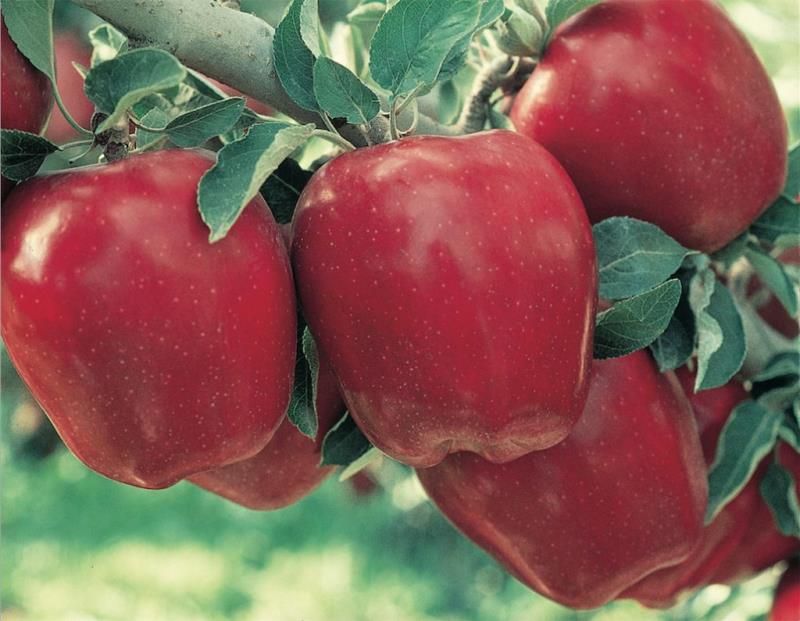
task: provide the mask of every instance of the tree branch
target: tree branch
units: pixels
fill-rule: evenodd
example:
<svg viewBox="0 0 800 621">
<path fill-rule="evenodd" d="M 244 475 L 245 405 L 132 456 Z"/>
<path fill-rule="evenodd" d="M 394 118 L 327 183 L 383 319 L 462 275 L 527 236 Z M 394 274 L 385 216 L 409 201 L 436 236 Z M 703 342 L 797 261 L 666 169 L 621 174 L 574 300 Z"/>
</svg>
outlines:
<svg viewBox="0 0 800 621">
<path fill-rule="evenodd" d="M 169 51 L 187 66 L 231 86 L 300 122 L 311 122 L 324 127 L 321 117 L 296 105 L 285 92 L 277 76 L 272 57 L 273 27 L 257 17 L 229 9 L 216 2 L 197 0 L 72 0 L 75 4 L 91 11 L 120 30 L 132 39 Z M 418 133 L 446 134 L 452 131 L 429 118 L 420 118 Z M 354 128 L 343 128 L 342 133 L 351 141 L 361 144 L 366 142 L 363 134 Z M 385 120 L 378 118 L 375 125 L 379 125 Z"/>
</svg>

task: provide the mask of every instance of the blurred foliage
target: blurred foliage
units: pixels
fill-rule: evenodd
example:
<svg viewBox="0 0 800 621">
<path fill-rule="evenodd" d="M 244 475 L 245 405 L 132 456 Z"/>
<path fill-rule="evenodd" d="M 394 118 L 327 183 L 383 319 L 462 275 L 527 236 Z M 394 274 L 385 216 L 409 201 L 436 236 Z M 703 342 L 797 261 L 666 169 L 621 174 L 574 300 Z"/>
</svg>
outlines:
<svg viewBox="0 0 800 621">
<path fill-rule="evenodd" d="M 459 535 L 427 502 L 410 470 L 388 462 L 377 473 L 382 489 L 370 497 L 357 497 L 347 485 L 331 479 L 315 494 L 293 507 L 274 513 L 251 512 L 185 483 L 156 493 L 111 482 L 87 470 L 64 449 L 50 456 L 50 439 L 26 445 L 23 440 L 37 424 L 36 411 L 7 358 L 3 357 L 0 449 L 2 526 L 0 613 L 5 621 L 376 621 L 566 621 L 591 619 L 595 621 L 741 621 L 764 618 L 778 572 L 774 569 L 737 588 L 710 587 L 671 611 L 652 612 L 631 603 L 614 604 L 596 611 L 579 613 L 562 608 L 525 589 L 479 550 Z M 788 114 L 794 142 L 800 135 L 800 4 L 795 0 L 723 0 L 723 4 L 751 40 L 772 76 Z M 242 0 L 242 8 L 276 24 L 287 2 L 283 0 Z M 86 32 L 96 19 L 59 0 L 57 18 L 60 24 Z M 328 26 L 347 13 L 356 0 L 320 0 L 323 19 Z"/>
</svg>

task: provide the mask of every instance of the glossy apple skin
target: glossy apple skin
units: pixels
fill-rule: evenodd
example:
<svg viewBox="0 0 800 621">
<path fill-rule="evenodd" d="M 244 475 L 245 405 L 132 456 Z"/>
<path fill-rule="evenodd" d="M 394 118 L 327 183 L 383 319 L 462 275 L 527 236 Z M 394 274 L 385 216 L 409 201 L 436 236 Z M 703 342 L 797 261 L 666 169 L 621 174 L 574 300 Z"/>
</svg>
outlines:
<svg viewBox="0 0 800 621">
<path fill-rule="evenodd" d="M 591 608 L 603 605 L 646 574 L 684 560 L 700 539 L 707 494 L 705 466 L 691 407 L 673 374 L 661 375 L 649 355 L 641 351 L 621 358 L 594 362 L 588 399 L 581 419 L 566 440 L 553 447 L 504 464 L 493 464 L 476 455 L 463 452 L 450 456 L 433 468 L 417 470 L 421 483 L 435 504 L 462 532 L 497 559 L 514 577 L 541 594 L 571 608 Z"/>
<path fill-rule="evenodd" d="M 46 124 L 54 101 L 51 84 L 48 78 L 34 67 L 18 49 L 10 37 L 3 19 L 0 23 L 0 127 L 39 134 Z M 2 178 L 2 197 L 5 197 L 14 184 L 11 180 Z"/>
<path fill-rule="evenodd" d="M 664 608 L 673 606 L 683 594 L 707 584 L 716 570 L 737 548 L 745 534 L 760 500 L 757 476 L 736 496 L 704 530 L 700 539 L 689 557 L 677 565 L 653 572 L 624 592 L 621 597 L 634 599 L 649 607 Z M 675 372 L 691 404 L 697 423 L 706 464 L 710 466 L 714 459 L 721 431 L 732 410 L 742 401 L 748 398 L 748 394 L 739 382 L 733 381 L 721 387 L 696 393 L 694 387 L 695 374 L 683 367 Z"/>
<path fill-rule="evenodd" d="M 746 579 L 800 552 L 800 539 L 784 536 L 778 530 L 773 517 L 766 503 L 760 499 L 746 531 L 735 551 L 722 563 L 711 579 L 712 583 L 734 584 Z M 781 465 L 790 471 L 795 478 L 797 494 L 800 494 L 800 456 L 788 444 L 780 442 L 778 449 L 778 459 Z"/>
<path fill-rule="evenodd" d="M 317 408 L 319 427 L 316 439 L 312 440 L 300 432 L 291 421 L 286 418 L 265 448 L 251 458 L 217 469 L 195 475 L 189 478 L 192 483 L 246 507 L 257 510 L 270 510 L 282 508 L 296 502 L 313 491 L 335 468 L 320 466 L 322 441 L 329 430 L 339 421 L 346 411 L 334 377 L 328 365 L 321 360 L 318 379 Z"/>
<path fill-rule="evenodd" d="M 539 142 L 559 159 L 576 184 L 593 223 L 614 216 L 630 216 L 655 223 L 687 247 L 712 253 L 738 236 L 781 192 L 786 174 L 787 128 L 773 84 L 747 41 L 721 9 L 709 0 L 606 0 L 574 17 L 558 30 L 545 55 L 515 101 L 511 117 L 519 131 Z"/>
<path fill-rule="evenodd" d="M 91 67 L 91 49 L 82 42 L 78 35 L 67 31 L 56 33 L 54 40 L 57 83 L 59 92 L 67 109 L 76 121 L 83 127 L 89 129 L 91 122 L 91 118 L 94 112 L 94 106 L 86 96 L 83 89 L 83 79 L 73 66 L 71 62 L 76 62 L 85 67 Z M 76 138 L 77 133 L 66 120 L 60 110 L 56 107 L 53 111 L 44 136 L 56 144 L 61 144 Z"/>
<path fill-rule="evenodd" d="M 800 621 L 800 562 L 795 561 L 787 569 L 782 576 L 780 580 L 775 593 L 775 597 L 768 621 Z"/>
<path fill-rule="evenodd" d="M 302 308 L 323 355 L 330 361 L 349 410 L 367 437 L 387 455 L 412 466 L 432 466 L 451 452 L 468 449 L 499 463 L 552 445 L 567 436 L 582 410 L 588 385 L 596 292 L 596 264 L 590 228 L 575 188 L 558 163 L 542 147 L 513 132 L 497 131 L 456 138 L 427 136 L 410 138 L 341 155 L 316 173 L 300 197 L 293 225 L 292 254 Z"/>
<path fill-rule="evenodd" d="M 279 229 L 261 198 L 253 199 L 226 238 L 212 246 L 196 205 L 197 180 L 213 164 L 213 153 L 174 150 L 141 154 L 113 164 L 88 167 L 34 178 L 16 188 L 4 206 L 2 237 L 2 336 L 14 365 L 69 447 L 89 467 L 112 479 L 146 488 L 164 488 L 191 474 L 250 457 L 264 447 L 282 421 L 290 397 L 295 361 L 296 311 L 290 267 Z"/>
</svg>

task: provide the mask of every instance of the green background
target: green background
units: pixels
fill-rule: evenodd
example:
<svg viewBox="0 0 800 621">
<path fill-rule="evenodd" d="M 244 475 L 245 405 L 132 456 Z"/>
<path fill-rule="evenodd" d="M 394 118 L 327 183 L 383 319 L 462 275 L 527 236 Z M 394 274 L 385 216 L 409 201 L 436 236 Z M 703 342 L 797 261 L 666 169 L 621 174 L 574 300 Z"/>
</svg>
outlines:
<svg viewBox="0 0 800 621">
<path fill-rule="evenodd" d="M 669 612 L 649 612 L 633 603 L 612 604 L 596 611 L 579 613 L 562 608 L 525 589 L 501 570 L 497 564 L 463 538 L 429 505 L 410 471 L 394 463 L 383 463 L 375 473 L 381 488 L 369 497 L 357 497 L 349 485 L 332 478 L 316 493 L 291 508 L 269 513 L 251 512 L 185 483 L 157 493 L 110 482 L 88 470 L 63 449 L 42 460 L 24 454 L 18 443 L 20 419 L 11 415 L 29 399 L 9 363 L 3 360 L 1 467 L 2 471 L 2 533 L 0 613 L 5 621 L 362 621 L 540 621 L 580 619 L 608 620 L 741 620 L 765 617 L 778 571 L 770 571 L 737 588 L 712 586 Z M 800 122 L 800 10 L 795 0 L 725 0 L 724 5 L 755 46 L 776 83 L 796 141 Z M 243 0 L 243 9 L 259 13 L 274 24 L 285 3 L 272 0 Z M 320 0 L 323 17 L 329 22 L 347 11 L 346 2 Z M 61 12 L 58 17 L 80 23 L 80 14 Z"/>
</svg>

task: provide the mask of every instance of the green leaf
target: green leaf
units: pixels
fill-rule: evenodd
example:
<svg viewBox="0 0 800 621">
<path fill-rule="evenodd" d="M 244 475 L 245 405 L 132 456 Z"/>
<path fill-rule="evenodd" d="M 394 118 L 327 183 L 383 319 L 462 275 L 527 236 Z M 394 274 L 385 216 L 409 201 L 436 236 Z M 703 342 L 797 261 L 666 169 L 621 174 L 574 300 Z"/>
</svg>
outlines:
<svg viewBox="0 0 800 621">
<path fill-rule="evenodd" d="M 771 463 L 759 486 L 761 495 L 771 512 L 779 531 L 785 536 L 800 537 L 800 503 L 797 496 L 795 481 L 791 472 L 776 463 Z"/>
<path fill-rule="evenodd" d="M 3 0 L 2 7 L 2 16 L 10 37 L 22 54 L 40 71 L 49 77 L 55 85 L 55 70 L 53 58 L 53 25 L 52 20 L 54 0 Z"/>
<path fill-rule="evenodd" d="M 752 244 L 746 249 L 745 254 L 748 260 L 755 269 L 764 285 L 771 290 L 791 316 L 796 316 L 798 312 L 798 304 L 797 293 L 794 282 L 790 278 L 781 263 Z"/>
<path fill-rule="evenodd" d="M 278 224 L 287 224 L 291 222 L 298 199 L 313 173 L 304 169 L 294 160 L 289 158 L 283 161 L 262 186 L 260 192 L 269 206 Z"/>
<path fill-rule="evenodd" d="M 0 133 L 1 137 L 0 156 L 2 176 L 15 181 L 23 181 L 35 175 L 48 155 L 61 149 L 44 138 L 37 135 L 16 130 L 1 129 Z"/>
<path fill-rule="evenodd" d="M 494 107 L 490 107 L 488 111 L 488 116 L 489 126 L 493 129 L 503 129 L 511 131 L 515 131 L 515 127 L 512 120 L 506 115 L 502 113 Z"/>
<path fill-rule="evenodd" d="M 800 394 L 800 390 L 796 380 L 790 384 L 779 382 L 770 382 L 765 386 L 761 386 L 759 392 L 757 399 L 758 403 L 770 409 L 777 411 L 784 411 L 791 407 L 792 403 L 796 400 Z"/>
<path fill-rule="evenodd" d="M 682 269 L 676 274 L 680 281 L 682 290 L 680 300 L 667 328 L 651 345 L 650 349 L 658 365 L 661 372 L 677 369 L 685 364 L 694 352 L 695 334 L 695 322 L 688 298 L 689 285 L 693 274 L 691 270 Z"/>
<path fill-rule="evenodd" d="M 243 111 L 245 103 L 244 98 L 230 98 L 211 103 L 182 114 L 168 123 L 165 130 L 171 141 L 177 146 L 187 148 L 201 145 L 213 137 L 225 133 L 235 125 Z"/>
<path fill-rule="evenodd" d="M 698 369 L 694 389 L 698 391 L 721 386 L 728 382 L 741 367 L 746 356 L 746 344 L 741 316 L 728 289 L 716 280 L 714 273 L 709 268 L 696 273 L 691 282 L 689 296 L 690 305 L 694 313 L 697 333 L 697 347 Z"/>
<path fill-rule="evenodd" d="M 774 356 L 760 372 L 750 379 L 753 383 L 757 383 L 784 377 L 800 377 L 800 352 L 783 352 Z"/>
<path fill-rule="evenodd" d="M 727 271 L 738 259 L 742 257 L 747 247 L 749 233 L 745 232 L 736 238 L 727 245 L 712 255 L 712 260 L 721 262 Z"/>
<path fill-rule="evenodd" d="M 476 27 L 471 31 L 459 42 L 454 45 L 448 54 L 437 77 L 436 82 L 451 80 L 465 65 L 469 54 L 471 43 L 476 34 L 492 25 L 504 14 L 505 8 L 502 0 L 481 0 L 481 9 Z"/>
<path fill-rule="evenodd" d="M 475 33 L 489 27 L 501 17 L 505 13 L 505 8 L 503 0 L 482 0 L 481 5 L 481 9 Z"/>
<path fill-rule="evenodd" d="M 164 51 L 150 48 L 142 48 L 119 55 L 92 68 L 86 77 L 84 89 L 90 100 L 103 112 L 110 115 L 97 129 L 101 132 L 113 126 L 137 101 L 151 94 L 177 86 L 186 77 L 186 71 L 176 58 Z"/>
<path fill-rule="evenodd" d="M 347 22 L 352 25 L 361 28 L 369 28 L 374 29 L 376 27 L 386 10 L 386 4 L 382 1 L 371 1 L 363 2 L 354 8 L 346 17 Z"/>
<path fill-rule="evenodd" d="M 800 425 L 797 420 L 793 415 L 788 415 L 783 418 L 779 431 L 779 438 L 791 446 L 796 452 L 800 452 Z M 800 400 L 795 400 L 794 405 L 800 405 Z"/>
<path fill-rule="evenodd" d="M 299 332 L 298 346 L 292 398 L 287 413 L 287 417 L 301 433 L 312 439 L 316 438 L 319 426 L 316 408 L 316 390 L 319 372 L 319 363 L 315 343 L 307 327 L 303 327 Z"/>
<path fill-rule="evenodd" d="M 472 39 L 471 34 L 453 46 L 445 59 L 439 72 L 434 81 L 434 82 L 451 81 L 465 64 L 467 60 Z M 427 89 L 422 89 L 419 94 L 424 94 Z"/>
<path fill-rule="evenodd" d="M 677 309 L 665 331 L 651 344 L 650 349 L 662 373 L 668 371 L 676 369 L 684 365 L 692 355 L 694 347 L 694 334 L 678 316 Z"/>
<path fill-rule="evenodd" d="M 550 0 L 545 10 L 545 15 L 548 27 L 547 35 L 545 40 L 548 42 L 559 25 L 579 12 L 598 3 L 601 0 Z"/>
<path fill-rule="evenodd" d="M 187 75 L 185 79 L 185 83 L 202 95 L 213 101 L 217 101 L 228 98 L 228 94 L 215 85 L 205 76 L 197 72 L 190 68 L 187 68 Z"/>
<path fill-rule="evenodd" d="M 338 480 L 342 482 L 350 478 L 371 464 L 381 459 L 383 455 L 376 447 L 372 447 L 367 452 L 344 468 L 339 476 Z"/>
<path fill-rule="evenodd" d="M 345 118 L 350 124 L 366 124 L 377 116 L 380 112 L 380 103 L 377 95 L 346 67 L 327 57 L 320 57 L 315 62 L 313 72 L 314 92 L 319 105 L 331 118 Z"/>
<path fill-rule="evenodd" d="M 750 399 L 741 403 L 732 411 L 721 432 L 714 461 L 708 474 L 709 488 L 709 497 L 706 515 L 706 524 L 710 523 L 723 507 L 737 495 L 751 477 L 762 458 L 770 452 L 776 440 L 782 417 L 782 413 L 769 410 Z"/>
<path fill-rule="evenodd" d="M 350 415 L 346 414 L 325 436 L 322 447 L 322 456 L 321 465 L 336 465 L 347 466 L 359 459 L 371 449 L 372 445 L 363 434 Z"/>
<path fill-rule="evenodd" d="M 633 296 L 648 290 L 661 283 L 677 271 L 683 260 L 690 252 L 655 225 L 650 223 L 626 217 L 613 217 L 593 225 L 593 233 L 598 259 L 599 281 L 599 294 L 601 298 L 612 300 Z"/>
<path fill-rule="evenodd" d="M 540 54 L 544 38 L 541 25 L 537 19 L 523 7 L 517 6 L 512 4 L 501 22 L 497 25 L 497 43 L 501 50 L 512 56 L 520 56 L 525 57 L 536 56 Z"/>
<path fill-rule="evenodd" d="M 504 5 L 502 0 L 480 0 L 481 4 L 480 14 L 475 28 L 466 34 L 460 41 L 453 45 L 446 57 L 436 78 L 435 82 L 449 81 L 465 64 L 468 56 L 471 42 L 477 32 L 489 26 L 502 16 L 504 12 Z M 420 94 L 424 93 L 423 89 Z"/>
<path fill-rule="evenodd" d="M 320 110 L 314 91 L 313 72 L 315 57 L 319 54 L 318 34 L 314 34 L 313 30 L 318 22 L 317 12 L 317 0 L 293 0 L 282 20 L 275 31 L 273 41 L 273 59 L 277 75 L 285 91 L 298 106 L 311 111 Z"/>
<path fill-rule="evenodd" d="M 800 352 L 792 351 L 780 353 L 771 358 L 762 371 L 752 378 L 751 396 L 764 406 L 779 411 L 788 410 L 796 400 L 800 400 Z"/>
<path fill-rule="evenodd" d="M 438 0 L 400 0 L 384 14 L 374 34 L 370 49 L 370 68 L 372 76 L 379 85 L 392 93 L 393 97 L 406 95 L 420 86 L 429 86 L 435 83 L 453 48 L 474 33 L 480 19 L 482 4 L 472 0 L 451 0 L 445 3 Z"/>
<path fill-rule="evenodd" d="M 212 243 L 224 238 L 246 205 L 255 195 L 266 180 L 277 168 L 282 161 L 310 138 L 314 129 L 313 125 L 296 125 L 280 122 L 267 122 L 252 126 L 244 138 L 226 145 L 217 153 L 217 163 L 202 177 L 198 189 L 198 203 L 201 215 L 210 230 L 210 239 Z"/>
<path fill-rule="evenodd" d="M 680 280 L 672 279 L 646 292 L 619 302 L 609 309 L 598 314 L 595 331 L 594 348 L 594 358 L 603 359 L 623 356 L 648 346 L 665 331 L 678 304 L 681 294 Z"/>
<path fill-rule="evenodd" d="M 750 232 L 760 239 L 768 243 L 780 246 L 790 246 L 800 244 L 800 206 L 782 195 L 751 225 Z"/>
<path fill-rule="evenodd" d="M 162 130 L 166 127 L 170 120 L 168 114 L 162 109 L 158 107 L 151 107 L 144 115 L 140 117 L 141 124 L 146 127 L 155 129 Z M 136 146 L 137 150 L 145 150 L 155 145 L 166 138 L 162 132 L 153 132 L 140 128 L 136 131 Z"/>
<path fill-rule="evenodd" d="M 455 123 L 460 113 L 461 108 L 463 104 L 463 98 L 457 86 L 453 80 L 448 80 L 440 83 L 438 93 L 438 107 L 439 117 L 442 122 L 446 124 L 450 124 Z"/>
<path fill-rule="evenodd" d="M 128 38 L 109 24 L 101 24 L 89 32 L 89 38 L 93 48 L 91 59 L 91 66 L 93 67 L 101 63 L 112 59 L 120 54 L 128 51 Z"/>
<path fill-rule="evenodd" d="M 786 182 L 783 191 L 783 196 L 787 198 L 791 201 L 795 201 L 800 194 L 800 142 L 789 149 L 788 160 L 788 169 Z"/>
</svg>

